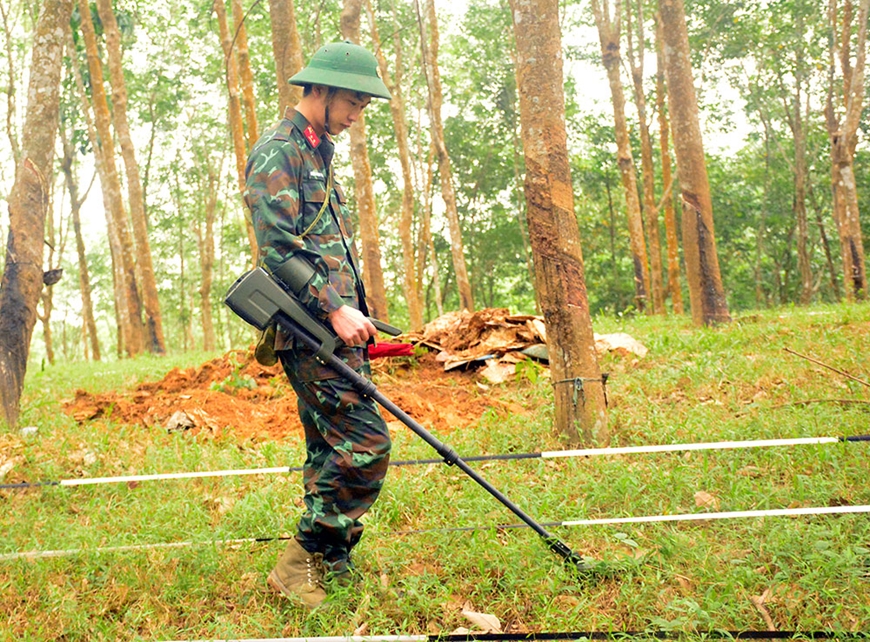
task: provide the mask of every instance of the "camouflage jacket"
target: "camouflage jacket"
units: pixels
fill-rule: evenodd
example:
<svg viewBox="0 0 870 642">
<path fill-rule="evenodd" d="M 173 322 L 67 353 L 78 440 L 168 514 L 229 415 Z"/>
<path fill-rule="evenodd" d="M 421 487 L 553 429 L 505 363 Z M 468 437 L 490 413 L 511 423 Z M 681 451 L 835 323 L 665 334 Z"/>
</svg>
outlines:
<svg viewBox="0 0 870 642">
<path fill-rule="evenodd" d="M 350 215 L 343 190 L 336 180 L 327 196 L 328 174 L 334 152 L 334 145 L 327 135 L 319 137 L 303 115 L 288 107 L 283 119 L 264 132 L 251 151 L 246 168 L 245 202 L 250 210 L 259 250 L 260 263 L 270 272 L 295 254 L 302 254 L 315 268 L 315 275 L 298 297 L 310 311 L 325 322 L 327 315 L 345 304 L 367 313 Z M 300 363 L 302 381 L 334 377 L 331 369 L 318 369 L 315 364 Z M 343 348 L 339 355 L 354 368 L 360 367 L 364 359 L 363 350 Z M 275 350 L 292 349 L 292 344 L 284 332 L 278 331 Z M 310 354 L 300 351 L 300 361 L 308 361 Z M 318 215 L 326 198 L 329 204 L 318 220 Z"/>
</svg>

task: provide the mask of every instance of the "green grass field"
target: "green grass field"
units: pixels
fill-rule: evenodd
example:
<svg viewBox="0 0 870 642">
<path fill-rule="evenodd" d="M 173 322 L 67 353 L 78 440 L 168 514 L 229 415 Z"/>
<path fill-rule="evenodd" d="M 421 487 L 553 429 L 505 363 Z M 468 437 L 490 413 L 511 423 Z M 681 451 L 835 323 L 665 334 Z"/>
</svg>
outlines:
<svg viewBox="0 0 870 642">
<path fill-rule="evenodd" d="M 696 522 L 554 528 L 554 533 L 593 563 L 594 574 L 572 575 L 529 529 L 495 529 L 518 520 L 461 472 L 444 466 L 392 468 L 381 498 L 367 518 L 368 530 L 355 555 L 365 580 L 311 613 L 268 592 L 264 578 L 284 544 L 278 541 L 217 546 L 214 540 L 276 536 L 291 533 L 301 504 L 297 474 L 0 492 L 0 555 L 31 550 L 90 549 L 75 556 L 0 562 L 0 640 L 149 640 L 447 633 L 470 625 L 462 608 L 495 615 L 509 631 L 700 631 L 752 629 L 870 631 L 870 517 L 866 515 L 775 517 Z M 870 388 L 785 351 L 787 347 L 870 381 L 870 305 L 778 309 L 744 316 L 721 328 L 695 329 L 687 319 L 599 318 L 596 332 L 626 331 L 650 348 L 644 360 L 605 356 L 614 446 L 870 434 Z M 870 504 L 870 443 L 841 444 L 570 459 L 488 462 L 472 466 L 539 521 L 824 506 Z M 230 431 L 213 440 L 107 421 L 79 426 L 62 412 L 60 402 L 76 390 L 121 390 L 143 380 L 158 380 L 174 365 L 195 365 L 214 355 L 192 354 L 100 364 L 64 364 L 28 374 L 22 425 L 38 428 L 32 436 L 0 429 L 0 464 L 14 462 L 4 481 L 299 465 L 303 452 L 299 443 L 257 443 L 236 439 Z M 566 447 L 552 431 L 552 393 L 547 378 L 525 377 L 508 385 L 527 416 L 485 415 L 477 426 L 440 436 L 463 455 L 556 450 Z M 430 448 L 404 428 L 395 432 L 394 460 L 434 457 Z M 128 552 L 94 552 L 95 548 L 186 541 L 195 546 Z M 699 491 L 711 496 L 709 506 L 695 504 Z"/>
</svg>

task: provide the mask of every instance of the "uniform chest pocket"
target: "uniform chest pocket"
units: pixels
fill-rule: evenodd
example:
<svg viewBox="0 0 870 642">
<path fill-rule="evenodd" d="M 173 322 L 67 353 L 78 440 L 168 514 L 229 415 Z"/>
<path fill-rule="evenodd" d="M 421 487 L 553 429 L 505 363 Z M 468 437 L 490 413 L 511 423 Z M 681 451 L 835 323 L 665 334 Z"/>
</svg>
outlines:
<svg viewBox="0 0 870 642">
<path fill-rule="evenodd" d="M 338 209 L 337 213 L 342 221 L 343 230 L 346 237 L 352 236 L 353 232 L 350 228 L 350 211 L 348 207 L 346 194 L 342 188 L 338 183 L 334 183 L 334 187 L 336 198 L 338 202 Z"/>
<path fill-rule="evenodd" d="M 315 179 L 307 179 L 302 181 L 302 188 L 303 198 L 306 203 L 318 203 L 322 204 L 326 196 L 326 181 Z"/>
<path fill-rule="evenodd" d="M 326 183 L 322 180 L 309 180 L 302 180 L 302 189 L 303 205 L 301 214 L 300 231 L 301 235 L 305 236 L 309 234 L 322 235 L 336 232 L 332 217 L 327 207 L 323 207 L 327 198 Z"/>
</svg>

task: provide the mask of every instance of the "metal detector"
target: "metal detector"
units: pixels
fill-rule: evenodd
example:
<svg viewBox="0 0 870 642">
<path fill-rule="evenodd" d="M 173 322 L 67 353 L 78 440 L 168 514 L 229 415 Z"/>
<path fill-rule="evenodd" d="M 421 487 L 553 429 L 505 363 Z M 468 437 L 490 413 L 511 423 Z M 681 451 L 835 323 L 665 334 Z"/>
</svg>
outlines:
<svg viewBox="0 0 870 642">
<path fill-rule="evenodd" d="M 238 316 L 261 331 L 276 323 L 312 350 L 320 361 L 331 366 L 337 373 L 350 382 L 359 393 L 374 400 L 391 413 L 434 449 L 447 465 L 456 466 L 505 506 L 541 537 L 551 551 L 557 554 L 577 570 L 584 570 L 584 560 L 558 538 L 550 533 L 531 517 L 467 465 L 453 449 L 443 443 L 377 390 L 375 385 L 335 356 L 334 352 L 341 340 L 316 318 L 275 278 L 260 267 L 243 274 L 228 290 L 224 301 Z M 379 321 L 370 319 L 378 330 L 395 336 L 402 333 L 399 329 Z"/>
</svg>

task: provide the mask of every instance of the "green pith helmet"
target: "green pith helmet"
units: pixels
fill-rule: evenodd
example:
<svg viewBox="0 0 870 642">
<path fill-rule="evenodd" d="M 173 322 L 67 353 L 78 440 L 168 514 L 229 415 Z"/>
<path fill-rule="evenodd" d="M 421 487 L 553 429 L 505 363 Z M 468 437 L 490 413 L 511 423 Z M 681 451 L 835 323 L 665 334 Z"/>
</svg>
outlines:
<svg viewBox="0 0 870 642">
<path fill-rule="evenodd" d="M 378 62 L 374 55 L 362 47 L 348 41 L 326 44 L 314 54 L 305 68 L 287 81 L 294 85 L 321 85 L 350 90 L 385 99 L 392 98 L 389 90 L 378 75 Z"/>
</svg>

